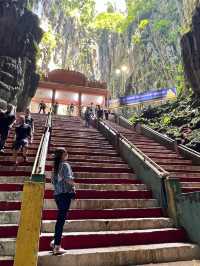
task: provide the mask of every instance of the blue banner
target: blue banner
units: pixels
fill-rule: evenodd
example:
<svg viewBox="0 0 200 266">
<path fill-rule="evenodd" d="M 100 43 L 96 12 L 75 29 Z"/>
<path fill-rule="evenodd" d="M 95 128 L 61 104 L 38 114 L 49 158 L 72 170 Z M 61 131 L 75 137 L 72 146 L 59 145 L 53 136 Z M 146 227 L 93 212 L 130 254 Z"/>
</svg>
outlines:
<svg viewBox="0 0 200 266">
<path fill-rule="evenodd" d="M 171 96 L 172 99 L 174 94 L 174 98 L 175 98 L 177 94 L 176 88 L 170 88 L 172 89 L 166 88 L 163 89 L 155 91 L 150 91 L 143 93 L 135 95 L 126 96 L 122 97 L 120 97 L 120 104 L 123 105 L 137 104 L 145 102 L 159 99 L 163 99 L 167 98 L 168 95 Z"/>
</svg>

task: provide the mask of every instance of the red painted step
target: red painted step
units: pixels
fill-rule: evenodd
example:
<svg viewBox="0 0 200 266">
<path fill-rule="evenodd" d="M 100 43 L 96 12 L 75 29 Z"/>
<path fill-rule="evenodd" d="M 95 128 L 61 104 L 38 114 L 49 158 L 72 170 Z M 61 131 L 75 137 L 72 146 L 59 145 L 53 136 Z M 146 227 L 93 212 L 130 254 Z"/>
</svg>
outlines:
<svg viewBox="0 0 200 266">
<path fill-rule="evenodd" d="M 0 225 L 0 238 L 15 238 L 17 236 L 18 226 L 19 225 L 8 225 L 4 226 Z"/>
<path fill-rule="evenodd" d="M 143 232 L 137 231 L 125 231 L 113 233 L 114 232 L 98 233 L 88 233 L 88 232 L 81 234 L 79 233 L 64 235 L 63 234 L 62 245 L 65 249 L 81 249 L 90 248 L 105 247 L 114 246 L 137 245 L 151 244 L 162 243 L 183 242 L 188 240 L 185 231 L 182 229 L 168 229 L 164 230 L 160 229 L 161 230 L 140 230 Z M 43 236 L 43 234 L 40 238 L 40 251 L 48 251 L 50 243 L 52 239 L 52 236 Z"/>
<path fill-rule="evenodd" d="M 128 179 L 117 179 L 113 178 L 109 179 L 103 178 L 92 178 L 88 179 L 84 178 L 85 179 L 81 178 L 76 178 L 75 181 L 76 183 L 93 184 L 141 184 L 141 181 L 140 180 Z"/>
<path fill-rule="evenodd" d="M 19 169 L 19 172 L 16 168 L 16 171 L 0 171 L 0 177 L 13 176 L 30 176 L 31 174 L 31 172 L 29 171 L 20 171 Z"/>
<path fill-rule="evenodd" d="M 0 182 L 0 191 L 9 191 L 7 192 L 12 191 L 22 191 L 23 189 L 23 184 L 13 184 L 15 183 L 11 184 L 1 184 Z"/>
<path fill-rule="evenodd" d="M 103 191 L 95 190 L 77 190 L 76 193 L 76 198 L 79 199 L 123 199 L 148 199 L 152 198 L 152 192 L 150 191 L 137 191 L 139 190 L 131 191 L 111 191 L 107 190 Z M 51 190 L 46 190 L 45 193 L 45 199 L 52 199 L 53 197 L 53 191 Z"/>
<path fill-rule="evenodd" d="M 18 202 L 14 201 L 8 201 L 10 202 L 6 201 L 7 202 L 3 201 L 0 201 L 0 211 L 4 211 L 15 210 L 20 210 L 21 208 L 21 202 L 17 201 Z"/>
<path fill-rule="evenodd" d="M 182 192 L 185 193 L 199 192 L 200 192 L 200 188 L 196 188 L 195 187 L 191 188 L 182 188 Z"/>
<path fill-rule="evenodd" d="M 0 266 L 13 266 L 14 262 L 14 260 L 10 260 L 2 261 L 0 259 Z"/>
<path fill-rule="evenodd" d="M 161 208 L 147 208 L 143 209 L 141 208 L 137 208 L 129 209 L 124 208 L 122 209 L 114 209 L 94 210 L 70 210 L 67 219 L 71 220 L 92 219 L 111 219 L 130 218 L 148 218 L 161 217 L 163 216 Z M 43 213 L 43 219 L 46 220 L 56 220 L 57 218 L 57 210 L 44 210 Z"/>
</svg>

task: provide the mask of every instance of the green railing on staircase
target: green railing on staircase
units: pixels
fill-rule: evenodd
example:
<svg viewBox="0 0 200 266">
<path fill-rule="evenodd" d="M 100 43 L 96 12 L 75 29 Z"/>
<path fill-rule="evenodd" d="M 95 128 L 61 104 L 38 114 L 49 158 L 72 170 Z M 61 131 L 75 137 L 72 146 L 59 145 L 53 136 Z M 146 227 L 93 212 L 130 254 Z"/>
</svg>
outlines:
<svg viewBox="0 0 200 266">
<path fill-rule="evenodd" d="M 39 249 L 39 244 L 41 225 L 43 206 L 45 187 L 45 167 L 49 144 L 52 124 L 52 115 L 50 111 L 47 118 L 44 130 L 37 152 L 30 180 L 24 183 L 22 201 L 21 209 L 20 220 L 16 243 L 16 250 L 14 262 L 14 266 L 37 266 L 38 255 Z"/>
<path fill-rule="evenodd" d="M 48 115 L 45 126 L 44 132 L 41 139 L 36 156 L 32 172 L 31 177 L 30 179 L 33 181 L 43 181 L 44 179 L 45 167 L 46 159 L 48 151 L 48 146 L 50 138 L 51 131 L 52 125 L 52 115 L 51 111 Z"/>
</svg>

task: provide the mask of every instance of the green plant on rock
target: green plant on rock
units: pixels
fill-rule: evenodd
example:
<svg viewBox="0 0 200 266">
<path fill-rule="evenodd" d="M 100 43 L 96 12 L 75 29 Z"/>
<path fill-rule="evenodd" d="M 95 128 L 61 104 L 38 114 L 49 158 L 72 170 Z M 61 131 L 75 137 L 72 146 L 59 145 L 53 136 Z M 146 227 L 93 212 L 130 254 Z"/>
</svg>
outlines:
<svg viewBox="0 0 200 266">
<path fill-rule="evenodd" d="M 168 115 L 164 115 L 161 120 L 162 124 L 165 126 L 169 125 L 171 121 L 171 117 Z"/>
<path fill-rule="evenodd" d="M 126 17 L 122 14 L 117 12 L 108 13 L 110 12 L 103 12 L 96 16 L 93 26 L 96 29 L 102 29 L 107 30 L 113 32 L 122 32 L 121 26 L 125 18 Z"/>
</svg>

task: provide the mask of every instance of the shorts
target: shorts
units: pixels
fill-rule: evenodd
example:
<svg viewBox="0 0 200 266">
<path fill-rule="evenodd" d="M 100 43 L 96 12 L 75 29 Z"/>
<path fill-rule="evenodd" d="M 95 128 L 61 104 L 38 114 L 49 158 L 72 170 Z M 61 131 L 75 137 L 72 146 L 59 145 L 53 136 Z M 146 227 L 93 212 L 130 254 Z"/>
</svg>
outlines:
<svg viewBox="0 0 200 266">
<path fill-rule="evenodd" d="M 23 148 L 28 146 L 28 140 L 27 139 L 24 139 L 20 140 L 16 140 L 13 145 L 13 150 L 19 151 L 17 150 L 23 149 Z"/>
</svg>

